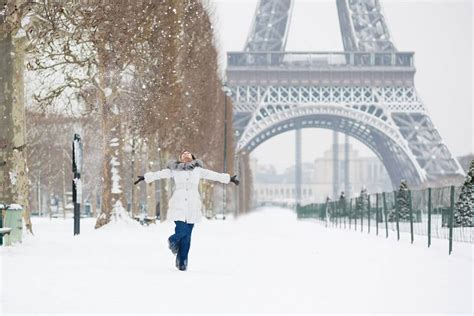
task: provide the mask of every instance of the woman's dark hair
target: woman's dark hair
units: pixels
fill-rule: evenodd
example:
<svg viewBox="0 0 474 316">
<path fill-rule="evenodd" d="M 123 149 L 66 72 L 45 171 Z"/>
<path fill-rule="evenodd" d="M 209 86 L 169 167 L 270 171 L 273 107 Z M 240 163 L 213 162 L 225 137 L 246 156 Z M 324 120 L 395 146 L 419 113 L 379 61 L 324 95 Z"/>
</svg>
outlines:
<svg viewBox="0 0 474 316">
<path fill-rule="evenodd" d="M 195 160 L 196 158 L 189 150 L 185 149 L 183 149 L 180 153 L 178 158 L 179 162 L 181 160 L 181 156 L 184 152 L 188 151 L 187 152 L 191 153 L 192 159 Z"/>
</svg>

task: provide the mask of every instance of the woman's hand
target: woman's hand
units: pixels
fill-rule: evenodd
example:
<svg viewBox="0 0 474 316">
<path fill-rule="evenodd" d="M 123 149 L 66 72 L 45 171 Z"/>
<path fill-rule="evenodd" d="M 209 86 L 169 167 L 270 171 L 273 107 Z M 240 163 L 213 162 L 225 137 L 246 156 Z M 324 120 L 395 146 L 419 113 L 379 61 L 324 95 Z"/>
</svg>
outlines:
<svg viewBox="0 0 474 316">
<path fill-rule="evenodd" d="M 230 178 L 230 182 L 232 182 L 236 184 L 234 185 L 239 185 L 239 181 L 240 182 L 237 178 L 237 175 L 235 175 Z"/>
<path fill-rule="evenodd" d="M 140 182 L 145 180 L 144 176 L 140 176 L 136 177 L 138 178 L 134 183 L 134 185 L 138 184 Z"/>
</svg>

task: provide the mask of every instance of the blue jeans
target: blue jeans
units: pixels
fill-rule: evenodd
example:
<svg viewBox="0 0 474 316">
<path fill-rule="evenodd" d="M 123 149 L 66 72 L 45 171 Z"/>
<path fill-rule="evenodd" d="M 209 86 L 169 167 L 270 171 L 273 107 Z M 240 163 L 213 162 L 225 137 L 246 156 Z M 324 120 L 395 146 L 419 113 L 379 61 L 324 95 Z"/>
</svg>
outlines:
<svg viewBox="0 0 474 316">
<path fill-rule="evenodd" d="M 191 239 L 191 235 L 194 225 L 195 224 L 191 224 L 181 221 L 175 221 L 175 233 L 169 237 L 169 241 L 172 246 L 178 249 L 177 258 L 177 265 L 187 267 L 188 259 L 188 254 L 190 249 Z"/>
</svg>

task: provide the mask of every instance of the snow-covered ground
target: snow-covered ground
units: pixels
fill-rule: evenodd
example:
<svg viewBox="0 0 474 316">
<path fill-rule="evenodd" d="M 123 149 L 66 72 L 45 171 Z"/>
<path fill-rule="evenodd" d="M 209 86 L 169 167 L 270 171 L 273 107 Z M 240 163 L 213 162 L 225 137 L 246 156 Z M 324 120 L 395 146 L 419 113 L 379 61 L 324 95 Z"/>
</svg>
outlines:
<svg viewBox="0 0 474 316">
<path fill-rule="evenodd" d="M 73 237 L 73 220 L 35 218 L 33 223 L 36 236 L 26 236 L 22 245 L 1 248 L 1 273 L 0 314 L 37 313 L 170 313 L 307 312 L 338 313 L 439 313 L 446 314 L 463 313 L 471 315 L 473 311 L 473 249 L 471 244 L 455 243 L 453 255 L 448 256 L 446 240 L 435 239 L 430 250 L 426 246 L 425 238 L 418 237 L 412 246 L 407 235 L 403 235 L 401 240 L 341 229 L 327 228 L 313 221 L 298 221 L 293 211 L 276 208 L 263 208 L 258 211 L 234 220 L 206 221 L 196 225 L 193 234 L 188 271 L 180 272 L 174 266 L 174 257 L 168 249 L 166 239 L 173 232 L 174 223 L 164 223 L 146 227 L 124 221 L 111 224 L 100 230 L 93 230 L 94 220 L 86 219 L 81 221 L 81 235 Z"/>
</svg>

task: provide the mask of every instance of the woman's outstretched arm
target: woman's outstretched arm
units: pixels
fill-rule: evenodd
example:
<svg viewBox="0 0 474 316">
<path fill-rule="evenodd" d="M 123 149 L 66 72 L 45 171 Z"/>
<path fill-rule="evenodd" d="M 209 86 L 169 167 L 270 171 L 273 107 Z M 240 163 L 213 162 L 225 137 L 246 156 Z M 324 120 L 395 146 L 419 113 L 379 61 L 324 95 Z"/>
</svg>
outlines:
<svg viewBox="0 0 474 316">
<path fill-rule="evenodd" d="M 166 168 L 155 172 L 148 172 L 144 174 L 144 179 L 146 183 L 150 183 L 157 180 L 171 178 L 172 174 L 170 169 Z"/>
<path fill-rule="evenodd" d="M 222 183 L 227 184 L 230 182 L 230 175 L 226 173 L 219 173 L 208 169 L 200 168 L 200 178 L 203 179 L 215 181 L 218 181 Z"/>
</svg>

